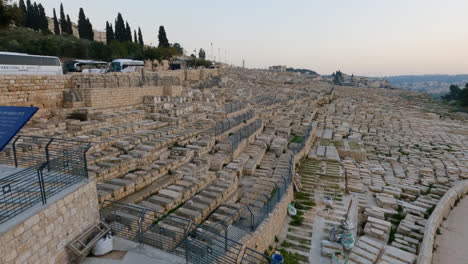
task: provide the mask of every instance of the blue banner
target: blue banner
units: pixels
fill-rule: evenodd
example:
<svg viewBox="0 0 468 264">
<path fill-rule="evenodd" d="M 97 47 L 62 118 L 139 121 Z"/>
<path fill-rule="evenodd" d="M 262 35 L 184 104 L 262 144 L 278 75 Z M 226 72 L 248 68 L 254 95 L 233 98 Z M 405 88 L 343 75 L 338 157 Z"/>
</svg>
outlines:
<svg viewBox="0 0 468 264">
<path fill-rule="evenodd" d="M 4 150 L 3 149 L 8 143 L 20 130 L 38 110 L 40 108 L 34 107 L 26 107 L 4 106 L 0 106 L 0 151 Z"/>
</svg>

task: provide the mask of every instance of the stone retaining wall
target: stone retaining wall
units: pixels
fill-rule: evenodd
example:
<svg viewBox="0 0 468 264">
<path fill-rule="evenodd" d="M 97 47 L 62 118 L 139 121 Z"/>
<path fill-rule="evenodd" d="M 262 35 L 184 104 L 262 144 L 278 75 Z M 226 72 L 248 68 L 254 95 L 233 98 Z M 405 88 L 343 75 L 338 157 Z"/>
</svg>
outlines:
<svg viewBox="0 0 468 264">
<path fill-rule="evenodd" d="M 288 204 L 294 200 L 294 195 L 293 184 L 291 184 L 288 189 L 286 193 L 281 200 L 276 206 L 273 211 L 254 232 L 249 234 L 242 239 L 239 243 L 243 244 L 244 247 L 248 247 L 257 251 L 258 252 L 263 253 L 268 247 L 274 243 L 275 236 L 279 234 L 282 229 L 284 225 L 284 222 L 287 216 L 287 210 Z"/>
<path fill-rule="evenodd" d="M 309 138 L 305 139 L 306 141 L 306 142 L 304 146 L 300 152 L 295 155 L 294 160 L 295 163 L 299 163 L 302 158 L 309 153 L 309 152 L 313 145 L 315 141 L 316 136 L 315 135 L 317 130 L 317 126 L 314 126 L 310 133 Z"/>
<path fill-rule="evenodd" d="M 20 215 L 1 225 L 0 238 L 0 264 L 22 263 L 70 263 L 66 246 L 69 241 L 73 239 L 91 226 L 97 223 L 99 218 L 98 211 L 97 193 L 94 181 L 89 181 L 83 184 L 70 187 L 70 192 L 60 198 L 60 194 L 57 195 L 57 200 L 54 201 L 54 197 L 49 198 L 47 205 L 34 207 Z"/>
<path fill-rule="evenodd" d="M 33 106 L 41 108 L 37 115 L 42 114 L 47 109 L 62 107 L 63 90 L 70 87 L 70 79 L 66 76 L 50 76 L 28 75 L 0 75 L 0 105 L 15 106 Z"/>
<path fill-rule="evenodd" d="M 79 103 L 79 93 L 73 92 L 74 94 L 66 93 L 64 99 L 64 92 L 73 89 L 99 89 L 94 93 L 102 93 L 102 97 L 106 97 L 105 91 L 102 91 L 103 88 L 112 89 L 118 88 L 127 89 L 126 93 L 130 93 L 137 88 L 150 87 L 156 90 L 164 89 L 164 94 L 173 96 L 177 96 L 181 94 L 182 90 L 181 86 L 185 80 L 195 81 L 208 79 L 219 74 L 218 69 L 199 69 L 195 70 L 183 70 L 139 73 L 119 73 L 97 74 L 69 74 L 61 76 L 35 75 L 0 75 L 0 105 L 17 106 L 34 106 L 40 108 L 40 112 L 34 116 L 39 117 L 48 114 L 50 110 L 64 106 L 64 100 L 68 103 L 67 107 L 80 107 L 87 106 L 83 103 Z M 147 95 L 145 90 L 141 93 Z M 94 92 L 85 91 L 90 94 Z"/>
<path fill-rule="evenodd" d="M 423 240 L 420 246 L 419 255 L 418 254 L 417 264 L 431 264 L 432 262 L 433 252 L 435 237 L 437 230 L 440 226 L 444 218 L 448 216 L 455 205 L 457 199 L 461 199 L 464 195 L 468 193 L 468 180 L 459 183 L 455 186 L 448 190 L 439 202 L 433 211 L 427 222 L 426 221 L 424 236 Z"/>
</svg>

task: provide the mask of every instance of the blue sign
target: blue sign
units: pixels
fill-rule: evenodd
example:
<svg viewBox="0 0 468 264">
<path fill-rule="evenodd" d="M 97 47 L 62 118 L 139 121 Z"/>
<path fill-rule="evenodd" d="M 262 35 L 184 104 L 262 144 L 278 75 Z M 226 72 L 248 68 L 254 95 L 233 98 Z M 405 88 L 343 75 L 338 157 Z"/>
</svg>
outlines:
<svg viewBox="0 0 468 264">
<path fill-rule="evenodd" d="M 3 149 L 8 143 L 20 130 L 38 110 L 40 108 L 34 107 L 26 107 L 4 106 L 0 106 L 0 151 L 4 150 Z"/>
</svg>

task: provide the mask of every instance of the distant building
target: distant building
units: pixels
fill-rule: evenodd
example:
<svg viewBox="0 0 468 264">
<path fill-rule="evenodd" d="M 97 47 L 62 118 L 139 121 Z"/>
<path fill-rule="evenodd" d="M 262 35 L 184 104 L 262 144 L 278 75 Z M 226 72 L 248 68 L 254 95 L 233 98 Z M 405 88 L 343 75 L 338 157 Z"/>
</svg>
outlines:
<svg viewBox="0 0 468 264">
<path fill-rule="evenodd" d="M 276 66 L 271 66 L 269 67 L 269 71 L 280 72 L 286 72 L 286 66 L 278 65 Z"/>
<path fill-rule="evenodd" d="M 104 31 L 93 30 L 94 34 L 94 41 L 105 43 L 106 43 L 106 32 Z M 78 26 L 76 23 L 72 22 L 72 28 L 73 34 L 74 36 L 79 38 L 78 27 Z M 54 32 L 54 26 L 53 19 L 48 17 L 48 27 L 51 32 Z"/>
</svg>

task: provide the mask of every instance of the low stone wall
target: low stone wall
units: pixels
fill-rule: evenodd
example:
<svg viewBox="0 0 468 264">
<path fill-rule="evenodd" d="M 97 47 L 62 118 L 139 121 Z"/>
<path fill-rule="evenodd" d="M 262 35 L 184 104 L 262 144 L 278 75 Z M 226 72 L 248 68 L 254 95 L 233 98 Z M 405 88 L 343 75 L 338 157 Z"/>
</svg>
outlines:
<svg viewBox="0 0 468 264">
<path fill-rule="evenodd" d="M 433 211 L 427 222 L 426 221 L 424 236 L 423 240 L 420 246 L 419 255 L 418 254 L 417 264 L 431 264 L 432 262 L 433 252 L 435 237 L 437 230 L 440 226 L 444 218 L 448 216 L 455 205 L 457 199 L 461 199 L 464 195 L 468 193 L 468 180 L 459 183 L 455 186 L 448 190 L 439 202 Z"/>
<path fill-rule="evenodd" d="M 309 138 L 306 139 L 306 142 L 304 146 L 300 152 L 295 155 L 294 159 L 295 163 L 298 163 L 304 156 L 308 155 L 309 152 L 314 143 L 316 138 L 315 133 L 316 135 L 317 126 L 314 126 L 310 133 Z"/>
<path fill-rule="evenodd" d="M 82 73 L 69 74 L 61 76 L 35 75 L 0 75 L 0 105 L 17 106 L 33 106 L 41 108 L 35 117 L 39 117 L 48 114 L 50 110 L 63 106 L 72 107 L 95 106 L 94 102 L 87 105 L 80 100 L 80 96 L 87 97 L 75 91 L 82 90 L 90 96 L 97 94 L 105 98 L 111 89 L 122 88 L 128 91 L 119 90 L 114 93 L 131 93 L 135 89 L 151 89 L 156 90 L 163 89 L 160 95 L 180 96 L 182 92 L 181 86 L 185 80 L 195 81 L 208 79 L 219 74 L 218 69 L 198 69 L 194 70 L 184 70 L 136 73 L 80 74 Z M 158 95 L 158 93 L 148 93 L 149 90 L 138 90 L 145 95 Z M 86 89 L 98 89 L 95 91 L 90 91 Z M 98 99 L 94 99 L 91 101 L 98 101 Z M 119 100 L 120 96 L 115 99 Z"/>
<path fill-rule="evenodd" d="M 54 108 L 62 106 L 63 97 L 62 95 L 64 89 L 70 87 L 70 79 L 66 76 L 50 76 L 28 75 L 0 75 L 0 105 L 17 106 L 32 106 L 39 107 L 41 111 L 35 116 L 43 114 L 48 109 Z"/>
<path fill-rule="evenodd" d="M 288 204 L 292 202 L 294 198 L 293 184 L 291 184 L 288 189 L 286 193 L 282 198 L 280 202 L 276 206 L 273 211 L 256 230 L 255 232 L 251 233 L 243 238 L 239 243 L 243 244 L 244 247 L 248 247 L 257 251 L 258 252 L 263 253 L 270 245 L 274 243 L 275 236 L 277 236 L 281 231 L 284 225 L 284 222 L 287 216 L 287 210 Z"/>
<path fill-rule="evenodd" d="M 69 263 L 70 261 L 66 247 L 67 243 L 92 225 L 96 224 L 99 218 L 98 211 L 97 193 L 94 181 L 90 181 L 70 187 L 68 194 L 60 197 L 60 194 L 50 198 L 46 205 L 39 205 L 34 207 L 6 223 L 0 225 L 0 263 Z"/>
<path fill-rule="evenodd" d="M 155 86 L 151 87 L 135 87 L 105 88 L 74 89 L 72 89 L 65 93 L 67 97 L 71 97 L 74 99 L 68 100 L 64 104 L 65 107 L 92 107 L 101 108 L 125 106 L 140 104 L 142 104 L 144 96 L 151 95 L 163 95 L 165 90 L 170 91 L 170 89 L 162 86 Z M 180 94 L 182 89 L 178 89 Z M 174 93 L 170 93 L 175 95 Z"/>
</svg>

